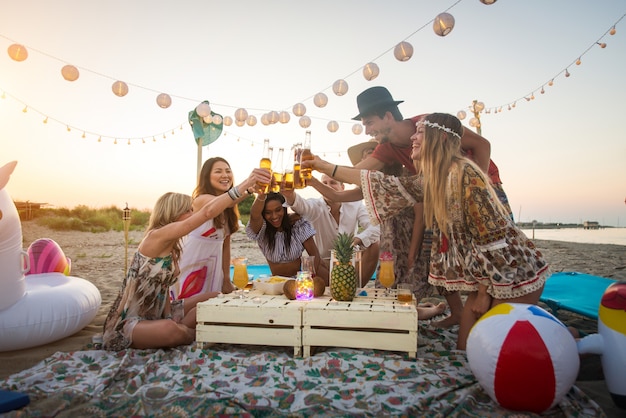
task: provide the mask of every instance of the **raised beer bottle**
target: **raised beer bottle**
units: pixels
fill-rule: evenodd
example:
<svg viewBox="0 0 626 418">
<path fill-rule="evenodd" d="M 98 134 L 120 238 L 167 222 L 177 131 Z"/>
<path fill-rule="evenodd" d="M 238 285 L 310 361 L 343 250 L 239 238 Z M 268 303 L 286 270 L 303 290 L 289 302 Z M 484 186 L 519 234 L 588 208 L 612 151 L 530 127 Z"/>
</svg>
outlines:
<svg viewBox="0 0 626 418">
<path fill-rule="evenodd" d="M 311 132 L 307 130 L 305 133 L 305 138 L 304 142 L 300 161 L 301 163 L 307 160 L 312 160 L 313 156 L 311 152 Z M 309 168 L 303 168 L 302 165 L 300 170 L 303 180 L 303 184 L 306 185 L 306 180 L 310 180 L 312 177 L 312 170 Z"/>
<path fill-rule="evenodd" d="M 284 148 L 278 148 L 278 155 L 275 161 L 274 160 L 274 165 L 272 173 L 272 183 L 271 190 L 276 193 L 280 192 L 280 190 L 283 178 L 283 160 Z"/>
<path fill-rule="evenodd" d="M 293 148 L 294 150 L 293 174 L 293 185 L 294 189 L 301 189 L 305 186 L 302 178 L 300 161 L 302 150 L 302 143 L 296 143 Z"/>
<path fill-rule="evenodd" d="M 263 150 L 262 157 L 260 161 L 260 168 L 268 169 L 271 173 L 271 148 L 269 145 L 269 139 L 264 139 Z M 269 190 L 269 184 L 259 183 L 259 186 L 265 189 L 264 191 L 266 194 Z"/>
</svg>

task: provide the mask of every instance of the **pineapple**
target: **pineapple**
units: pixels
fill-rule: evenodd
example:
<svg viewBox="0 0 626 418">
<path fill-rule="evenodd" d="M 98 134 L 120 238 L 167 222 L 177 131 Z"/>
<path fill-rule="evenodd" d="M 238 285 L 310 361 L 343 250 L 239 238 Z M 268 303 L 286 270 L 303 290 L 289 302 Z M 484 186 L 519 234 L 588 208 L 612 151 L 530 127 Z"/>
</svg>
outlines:
<svg viewBox="0 0 626 418">
<path fill-rule="evenodd" d="M 336 238 L 333 244 L 335 254 L 336 262 L 332 268 L 330 282 L 330 290 L 332 298 L 338 301 L 352 301 L 355 295 L 357 287 L 357 278 L 356 271 L 351 261 L 354 252 L 353 243 L 353 234 L 344 233 L 340 233 Z"/>
</svg>

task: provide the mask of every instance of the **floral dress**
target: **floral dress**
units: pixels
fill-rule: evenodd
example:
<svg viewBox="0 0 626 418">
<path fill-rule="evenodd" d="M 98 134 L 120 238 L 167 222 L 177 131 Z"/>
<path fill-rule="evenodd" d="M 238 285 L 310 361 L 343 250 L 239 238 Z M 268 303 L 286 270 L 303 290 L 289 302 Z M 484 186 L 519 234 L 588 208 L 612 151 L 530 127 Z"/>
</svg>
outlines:
<svg viewBox="0 0 626 418">
<path fill-rule="evenodd" d="M 429 277 L 429 283 L 443 287 L 449 291 L 477 291 L 479 283 L 488 287 L 487 292 L 496 299 L 516 298 L 541 289 L 550 273 L 548 264 L 532 242 L 516 227 L 511 218 L 497 209 L 496 195 L 476 167 L 466 162 L 460 162 L 452 167 L 447 180 L 446 197 L 450 223 L 442 227 L 434 222 Z M 419 176 L 397 178 L 364 170 L 361 173 L 361 186 L 364 191 L 365 203 L 374 224 L 406 207 L 423 201 L 423 178 Z"/>
<path fill-rule="evenodd" d="M 170 286 L 176 281 L 173 271 L 173 265 L 171 256 L 152 258 L 147 257 L 136 251 L 127 275 L 123 282 L 121 290 L 110 311 L 105 321 L 104 326 L 103 344 L 105 349 L 116 351 L 122 350 L 130 347 L 132 343 L 132 332 L 136 324 L 142 320 L 165 319 L 164 312 Z"/>
</svg>

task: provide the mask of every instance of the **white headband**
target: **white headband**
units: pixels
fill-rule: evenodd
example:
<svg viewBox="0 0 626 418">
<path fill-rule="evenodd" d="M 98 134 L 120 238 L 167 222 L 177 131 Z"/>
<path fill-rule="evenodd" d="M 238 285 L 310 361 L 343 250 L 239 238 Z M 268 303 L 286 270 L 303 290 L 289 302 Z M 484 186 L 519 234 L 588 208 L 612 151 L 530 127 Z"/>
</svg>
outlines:
<svg viewBox="0 0 626 418">
<path fill-rule="evenodd" d="M 441 130 L 458 138 L 459 139 L 461 139 L 460 135 L 449 128 L 438 124 L 439 123 L 432 122 L 426 121 L 428 120 L 424 120 L 420 122 L 424 125 Z"/>
</svg>

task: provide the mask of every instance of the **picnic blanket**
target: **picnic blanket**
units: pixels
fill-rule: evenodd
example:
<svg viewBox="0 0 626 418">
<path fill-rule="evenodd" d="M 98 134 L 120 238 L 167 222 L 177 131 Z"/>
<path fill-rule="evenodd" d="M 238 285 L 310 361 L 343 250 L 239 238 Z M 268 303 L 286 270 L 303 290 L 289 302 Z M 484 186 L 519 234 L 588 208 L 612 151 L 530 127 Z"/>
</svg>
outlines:
<svg viewBox="0 0 626 418">
<path fill-rule="evenodd" d="M 32 402 L 23 409 L 11 412 L 7 416 L 53 416 L 64 417 L 147 416 L 148 406 L 142 397 L 146 387 L 157 383 L 170 389 L 167 399 L 152 416 L 175 417 L 216 416 L 277 416 L 302 417 L 331 416 L 520 417 L 521 413 L 505 410 L 494 403 L 478 384 L 469 367 L 465 352 L 455 350 L 456 331 L 438 329 L 420 322 L 417 358 L 413 359 L 402 353 L 384 351 L 335 348 L 318 349 L 310 358 L 293 358 L 293 348 L 227 345 L 214 345 L 200 349 L 194 344 L 169 350 L 128 350 L 117 352 L 89 349 L 68 353 L 58 352 L 31 368 L 11 376 L 0 384 L 0 388 L 28 392 Z M 605 415 L 597 404 L 574 386 L 559 404 L 541 417 L 601 417 Z M 524 414 L 531 417 L 540 415 Z"/>
</svg>

